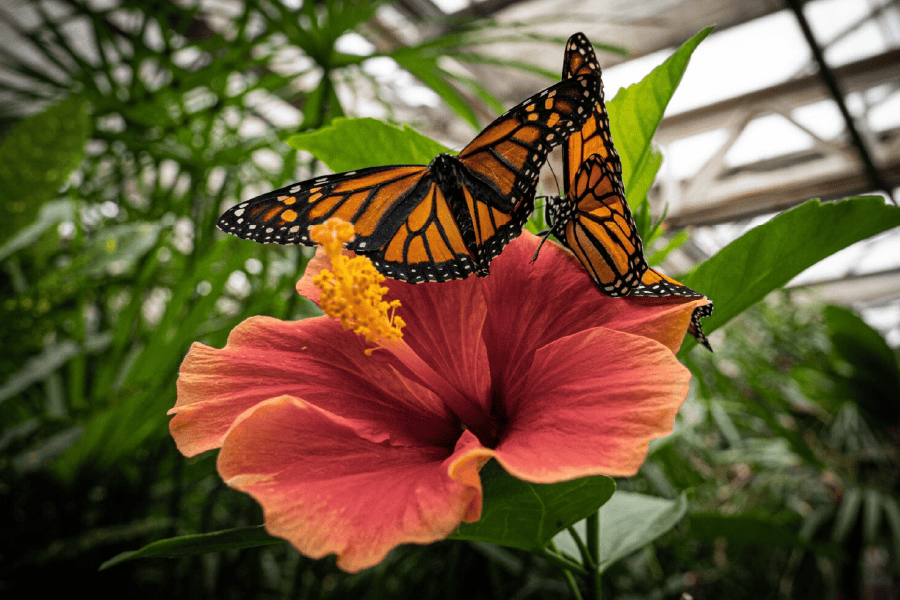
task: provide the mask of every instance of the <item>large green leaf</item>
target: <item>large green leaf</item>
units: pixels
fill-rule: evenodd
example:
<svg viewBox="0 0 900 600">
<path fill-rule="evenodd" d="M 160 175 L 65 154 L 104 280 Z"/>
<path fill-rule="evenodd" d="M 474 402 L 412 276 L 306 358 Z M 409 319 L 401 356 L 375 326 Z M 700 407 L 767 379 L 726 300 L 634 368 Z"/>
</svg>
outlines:
<svg viewBox="0 0 900 600">
<path fill-rule="evenodd" d="M 204 534 L 189 535 L 155 541 L 138 550 L 122 553 L 103 563 L 99 568 L 102 570 L 133 559 L 157 557 L 173 557 L 186 556 L 227 550 L 284 543 L 284 540 L 269 535 L 262 526 L 253 526 L 220 531 Z"/>
<path fill-rule="evenodd" d="M 604 475 L 551 484 L 532 484 L 517 479 L 507 474 L 499 465 L 492 461 L 481 472 L 484 497 L 483 517 L 477 522 L 463 525 L 450 538 L 492 543 L 534 551 L 543 549 L 557 533 L 592 514 L 610 498 L 615 490 L 615 481 Z"/>
<path fill-rule="evenodd" d="M 0 188 L 4 198 L 0 205 L 0 241 L 8 239 L 16 231 L 33 221 L 44 203 L 53 199 L 72 171 L 83 159 L 90 128 L 86 101 L 80 97 L 72 97 L 22 121 L 0 142 Z"/>
<path fill-rule="evenodd" d="M 296 149 L 308 151 L 335 172 L 340 172 L 374 166 L 397 164 L 427 164 L 439 153 L 450 152 L 447 148 L 407 127 L 399 129 L 372 118 L 351 119 L 337 118 L 328 126 L 313 132 L 297 134 L 288 139 L 287 143 Z"/>
<path fill-rule="evenodd" d="M 808 267 L 854 243 L 896 226 L 900 226 L 900 208 L 886 205 L 881 197 L 859 197 L 824 204 L 815 199 L 794 208 L 749 231 L 704 262 L 683 278 L 685 285 L 705 294 L 716 304 L 714 314 L 703 321 L 704 331 L 708 333 L 720 327 L 774 290 L 783 286 Z M 685 340 L 683 351 L 693 347 L 692 338 Z"/>
<path fill-rule="evenodd" d="M 617 492 L 600 510 L 600 570 L 603 571 L 620 559 L 645 546 L 674 527 L 683 517 L 687 510 L 687 499 L 683 493 L 676 501 L 629 492 Z M 557 534 L 553 541 L 560 550 L 574 556 L 579 556 L 578 547 L 567 532 Z M 585 522 L 575 524 L 575 530 L 584 538 L 586 528 Z"/>
<path fill-rule="evenodd" d="M 692 54 L 701 41 L 711 33 L 713 27 L 707 27 L 689 40 L 667 60 L 656 68 L 640 82 L 618 92 L 608 104 L 611 133 L 622 162 L 624 183 L 630 204 L 635 207 L 643 200 L 661 164 L 661 155 L 652 147 L 651 140 L 663 116 L 664 111 L 682 78 Z"/>
</svg>

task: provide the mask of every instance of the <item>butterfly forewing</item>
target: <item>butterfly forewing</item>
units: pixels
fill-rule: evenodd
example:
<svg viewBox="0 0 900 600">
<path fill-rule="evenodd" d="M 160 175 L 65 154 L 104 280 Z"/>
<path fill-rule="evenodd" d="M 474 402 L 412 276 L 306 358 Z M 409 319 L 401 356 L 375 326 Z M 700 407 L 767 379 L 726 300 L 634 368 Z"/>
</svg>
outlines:
<svg viewBox="0 0 900 600">
<path fill-rule="evenodd" d="M 563 81 L 512 108 L 490 125 L 459 153 L 458 159 L 476 175 L 497 192 L 497 208 L 510 212 L 533 197 L 540 172 L 549 152 L 584 125 L 599 97 L 602 87 L 597 72 Z"/>
<path fill-rule="evenodd" d="M 578 168 L 588 157 L 596 154 L 607 160 L 611 169 L 621 178 L 622 170 L 621 161 L 613 145 L 603 91 L 602 82 L 598 99 L 580 130 L 574 132 L 563 147 L 564 175 L 564 189 L 568 191 L 570 183 L 573 179 Z M 601 69 L 592 46 L 584 34 L 579 32 L 569 38 L 566 48 L 562 74 L 563 80 L 588 74 L 601 75 Z"/>
<path fill-rule="evenodd" d="M 309 228 L 333 217 L 338 217 L 354 224 L 356 235 L 353 244 L 361 248 L 382 246 L 409 214 L 424 191 L 417 188 L 427 170 L 426 166 L 411 165 L 403 166 L 376 167 L 322 177 L 294 184 L 241 203 L 226 211 L 217 222 L 219 228 L 238 237 L 262 243 L 295 244 L 313 244 L 309 237 Z"/>
</svg>

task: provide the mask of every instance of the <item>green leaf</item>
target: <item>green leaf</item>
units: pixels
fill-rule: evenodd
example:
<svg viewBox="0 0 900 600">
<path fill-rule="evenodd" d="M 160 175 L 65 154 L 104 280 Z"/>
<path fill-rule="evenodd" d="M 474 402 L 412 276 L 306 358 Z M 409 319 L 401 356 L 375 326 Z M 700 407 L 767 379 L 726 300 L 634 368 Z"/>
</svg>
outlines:
<svg viewBox="0 0 900 600">
<path fill-rule="evenodd" d="M 541 550 L 559 532 L 592 514 L 611 497 L 615 489 L 614 479 L 603 476 L 590 477 L 552 484 L 532 484 L 517 479 L 506 473 L 495 461 L 490 461 L 481 472 L 484 497 L 484 506 L 481 519 L 475 523 L 462 524 L 450 539 L 488 542 L 533 551 Z"/>
<path fill-rule="evenodd" d="M 44 233 L 53 226 L 65 221 L 74 221 L 74 202 L 69 199 L 58 199 L 39 205 L 39 212 L 35 221 L 31 224 L 19 230 L 4 244 L 0 248 L 0 260 L 4 259 L 20 249 L 28 247 L 37 242 Z"/>
<path fill-rule="evenodd" d="M 35 383 L 43 381 L 73 358 L 87 352 L 97 352 L 104 349 L 109 343 L 109 336 L 105 334 L 97 334 L 86 339 L 84 345 L 80 345 L 72 340 L 63 340 L 45 347 L 40 354 L 27 360 L 21 369 L 9 377 L 4 384 L 0 386 L 0 403 L 20 393 Z"/>
<path fill-rule="evenodd" d="M 783 213 L 744 234 L 682 278 L 684 284 L 706 295 L 715 303 L 715 311 L 712 316 L 703 320 L 703 328 L 707 334 L 717 329 L 774 290 L 783 286 L 802 271 L 843 248 L 900 224 L 900 208 L 886 205 L 881 197 L 860 197 L 822 204 L 817 198 Z M 694 346 L 690 337 L 685 342 L 682 352 Z"/>
<path fill-rule="evenodd" d="M 634 493 L 621 491 L 614 494 L 610 500 L 600 509 L 600 536 L 601 540 L 600 567 L 601 572 L 619 560 L 652 542 L 675 526 L 683 517 L 687 510 L 687 498 L 683 493 L 676 501 Z M 564 532 L 554 537 L 554 542 L 560 550 L 575 556 L 580 555 L 577 546 L 568 533 Z M 575 529 L 584 539 L 585 533 L 585 522 L 575 524 Z"/>
<path fill-rule="evenodd" d="M 331 125 L 313 132 L 297 134 L 288 139 L 287 143 L 295 149 L 308 151 L 335 172 L 340 172 L 374 166 L 397 164 L 428 164 L 439 153 L 450 152 L 447 148 L 407 127 L 399 129 L 372 118 L 350 119 L 340 118 L 334 120 Z"/>
<path fill-rule="evenodd" d="M 700 42 L 710 34 L 713 28 L 708 26 L 689 40 L 667 60 L 656 68 L 640 82 L 618 92 L 608 104 L 611 133 L 622 162 L 626 193 L 632 206 L 637 206 L 644 198 L 661 164 L 661 155 L 652 148 L 651 140 L 663 116 L 664 111 L 682 78 L 692 54 Z"/>
<path fill-rule="evenodd" d="M 685 230 L 681 230 L 669 240 L 663 248 L 654 252 L 647 260 L 651 266 L 656 266 L 661 264 L 669 254 L 680 247 L 689 240 L 690 234 Z"/>
<path fill-rule="evenodd" d="M 632 181 L 631 188 L 627 195 L 629 204 L 635 207 L 634 216 L 637 227 L 642 240 L 653 241 L 653 219 L 650 213 L 649 202 L 646 201 L 646 196 L 655 179 L 663 161 L 663 155 L 651 145 L 650 149 Z"/>
<path fill-rule="evenodd" d="M 189 535 L 155 541 L 138 550 L 122 553 L 105 562 L 100 566 L 99 570 L 103 570 L 124 562 L 140 558 L 168 558 L 201 554 L 226 550 L 281 544 L 284 540 L 273 537 L 261 526 L 239 528 L 203 534 Z"/>
<path fill-rule="evenodd" d="M 11 459 L 11 463 L 15 471 L 22 473 L 37 471 L 62 454 L 78 441 L 85 431 L 82 426 L 77 425 L 68 428 L 44 440 L 32 447 L 20 453 Z"/>
<path fill-rule="evenodd" d="M 448 74 L 438 66 L 436 57 L 420 56 L 405 49 L 401 52 L 396 52 L 391 55 L 398 64 L 425 84 L 443 99 L 455 112 L 469 123 L 476 131 L 479 127 L 477 116 L 469 101 L 447 81 Z"/>
<path fill-rule="evenodd" d="M 892 540 L 892 546 L 894 549 L 894 564 L 895 568 L 900 568 L 900 539 L 900 500 L 890 497 L 885 497 L 883 505 L 885 516 Z"/>
<path fill-rule="evenodd" d="M 84 158 L 90 127 L 86 101 L 79 97 L 72 97 L 22 121 L 0 142 L 0 187 L 4 195 L 4 202 L 0 204 L 0 240 L 8 240 L 17 230 L 34 221 L 42 204 L 53 199 L 72 171 Z"/>
<path fill-rule="evenodd" d="M 87 263 L 82 270 L 82 274 L 97 277 L 101 277 L 129 272 L 137 260 L 152 249 L 156 243 L 163 226 L 160 222 L 133 222 L 106 228 L 101 235 L 91 242 L 85 252 Z"/>
<path fill-rule="evenodd" d="M 863 491 L 860 487 L 849 487 L 845 492 L 842 502 L 835 517 L 835 521 L 832 533 L 832 540 L 839 544 L 844 542 L 854 526 L 862 509 Z"/>
</svg>

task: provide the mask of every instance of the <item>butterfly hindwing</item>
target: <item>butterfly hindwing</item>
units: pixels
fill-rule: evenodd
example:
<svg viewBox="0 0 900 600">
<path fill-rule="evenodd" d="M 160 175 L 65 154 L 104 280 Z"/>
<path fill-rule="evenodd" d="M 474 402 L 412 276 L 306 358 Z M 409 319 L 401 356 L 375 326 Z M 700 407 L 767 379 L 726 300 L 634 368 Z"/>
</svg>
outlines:
<svg viewBox="0 0 900 600">
<path fill-rule="evenodd" d="M 567 197 L 552 203 L 550 209 L 553 234 L 568 247 L 582 263 L 597 285 L 608 295 L 618 297 L 627 295 L 639 284 L 641 275 L 648 268 L 644 259 L 642 245 L 629 208 L 625 200 L 621 181 L 610 168 L 607 161 L 594 154 L 577 170 Z"/>
<path fill-rule="evenodd" d="M 521 230 L 532 210 L 538 175 L 550 150 L 584 125 L 601 89 L 598 75 L 588 74 L 557 83 L 506 112 L 481 132 L 458 156 L 440 155 L 428 166 L 412 165 L 373 167 L 302 181 L 235 205 L 221 216 L 217 224 L 225 232 L 261 243 L 310 244 L 309 228 L 334 216 L 353 223 L 357 235 L 346 247 L 368 256 L 384 275 L 411 282 L 440 281 L 463 278 L 474 272 L 486 276 L 489 263 Z"/>
<path fill-rule="evenodd" d="M 706 298 L 705 296 L 657 270 L 650 267 L 644 274 L 640 285 L 631 292 L 634 297 L 658 297 L 677 296 L 687 298 Z M 707 304 L 695 308 L 692 314 L 688 332 L 707 348 L 712 351 L 710 343 L 702 330 L 701 319 L 711 315 L 714 308 L 713 303 L 707 299 Z"/>
<path fill-rule="evenodd" d="M 462 234 L 440 186 L 429 176 L 424 196 L 415 205 L 412 211 L 392 234 L 386 244 L 377 252 L 367 254 L 380 272 L 386 276 L 411 282 L 428 281 L 441 281 L 464 278 L 479 269 L 476 259 L 465 245 Z M 363 252 L 352 241 L 347 247 Z"/>
</svg>

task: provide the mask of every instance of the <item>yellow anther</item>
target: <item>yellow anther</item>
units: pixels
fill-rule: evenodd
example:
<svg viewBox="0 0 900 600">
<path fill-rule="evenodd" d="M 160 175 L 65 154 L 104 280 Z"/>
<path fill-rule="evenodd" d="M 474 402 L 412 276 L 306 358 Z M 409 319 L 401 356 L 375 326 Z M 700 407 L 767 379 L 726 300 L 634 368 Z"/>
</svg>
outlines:
<svg viewBox="0 0 900 600">
<path fill-rule="evenodd" d="M 389 341 L 399 341 L 402 337 L 401 329 L 405 324 L 402 319 L 394 314 L 400 300 L 386 301 L 382 298 L 389 288 L 379 285 L 385 279 L 366 256 L 348 257 L 342 253 L 343 246 L 354 237 L 353 225 L 336 217 L 331 219 L 310 229 L 310 237 L 324 248 L 332 264 L 333 271 L 323 270 L 313 278 L 313 282 L 321 291 L 319 305 L 327 315 L 340 319 L 343 329 L 352 329 L 372 342 Z"/>
</svg>

